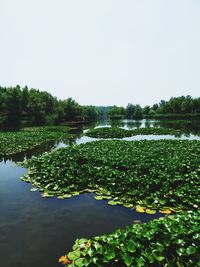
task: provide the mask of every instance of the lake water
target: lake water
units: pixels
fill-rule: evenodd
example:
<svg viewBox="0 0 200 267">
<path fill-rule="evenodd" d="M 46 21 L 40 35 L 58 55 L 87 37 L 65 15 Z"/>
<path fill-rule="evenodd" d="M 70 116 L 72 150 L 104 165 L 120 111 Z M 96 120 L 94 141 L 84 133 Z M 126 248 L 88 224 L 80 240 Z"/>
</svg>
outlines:
<svg viewBox="0 0 200 267">
<path fill-rule="evenodd" d="M 0 160 L 0 267 L 53 267 L 60 266 L 58 263 L 58 258 L 70 250 L 76 238 L 86 237 L 88 238 L 93 236 L 111 232 L 119 228 L 133 223 L 134 220 L 140 220 L 143 222 L 159 217 L 161 214 L 150 215 L 137 213 L 133 210 L 118 206 L 111 206 L 107 205 L 107 201 L 96 201 L 93 194 L 85 194 L 65 200 L 54 198 L 47 199 L 41 197 L 39 192 L 30 192 L 31 185 L 20 180 L 20 177 L 28 171 L 16 164 L 17 162 L 35 155 L 61 147 L 69 145 L 85 143 L 96 139 L 87 137 L 83 134 L 88 130 L 89 126 L 83 126 L 78 128 L 73 139 L 67 140 L 63 142 L 47 144 L 26 153 L 22 153 L 9 158 Z M 128 129 L 143 127 L 168 127 L 182 130 L 185 134 L 179 139 L 196 139 L 200 140 L 200 123 L 191 121 L 141 121 L 125 120 L 111 123 L 105 122 L 99 122 L 89 127 L 98 127 L 116 125 Z M 129 138 L 125 138 L 125 140 L 139 140 L 144 138 L 151 139 L 173 139 L 173 136 L 137 136 Z"/>
</svg>

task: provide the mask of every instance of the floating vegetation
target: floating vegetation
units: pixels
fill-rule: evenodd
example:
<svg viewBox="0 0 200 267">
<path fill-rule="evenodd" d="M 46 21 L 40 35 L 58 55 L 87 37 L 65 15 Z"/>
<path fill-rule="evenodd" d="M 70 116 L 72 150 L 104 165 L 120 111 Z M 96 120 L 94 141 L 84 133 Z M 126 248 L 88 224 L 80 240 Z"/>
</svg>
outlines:
<svg viewBox="0 0 200 267">
<path fill-rule="evenodd" d="M 124 229 L 120 229 L 111 234 L 107 235 L 98 236 L 91 239 L 77 239 L 73 247 L 73 251 L 60 258 L 59 262 L 68 267 L 101 266 L 134 266 L 138 267 L 147 266 L 164 266 L 168 267 L 179 266 L 181 267 L 186 266 L 192 267 L 196 266 L 200 266 L 199 250 L 200 228 L 199 222 L 200 218 L 200 214 L 197 210 L 196 212 L 183 212 L 173 216 L 171 215 L 161 219 L 153 220 L 143 224 L 138 224 L 138 223 L 128 226 Z"/>
<path fill-rule="evenodd" d="M 28 132 L 26 131 L 33 132 L 57 132 L 61 133 L 62 132 L 66 134 L 68 132 L 72 129 L 73 129 L 75 128 L 71 128 L 67 126 L 42 126 L 38 127 L 26 127 L 20 130 L 23 131 Z"/>
<path fill-rule="evenodd" d="M 38 191 L 38 189 L 36 188 L 31 188 L 30 191 L 33 192 Z"/>
<path fill-rule="evenodd" d="M 129 137 L 137 135 L 171 135 L 180 136 L 181 132 L 181 131 L 173 129 L 167 128 L 158 128 L 154 127 L 144 128 L 140 128 L 131 130 L 127 130 L 122 128 L 116 127 L 102 127 L 100 128 L 95 128 L 88 131 L 86 133 L 87 136 L 95 138 L 120 138 Z"/>
<path fill-rule="evenodd" d="M 199 185 L 200 167 L 200 141 L 179 140 L 139 141 L 135 142 L 114 140 L 107 141 L 103 140 L 75 146 L 64 148 L 43 155 L 38 158 L 32 158 L 22 164 L 30 170 L 22 179 L 31 183 L 47 194 L 61 196 L 68 194 L 74 196 L 86 192 L 94 192 L 97 194 L 96 199 L 108 199 L 108 205 L 123 205 L 129 208 L 135 206 L 137 211 L 154 214 L 156 209 L 163 213 L 169 214 L 173 211 L 178 211 L 184 209 L 197 209 L 200 199 Z"/>
<path fill-rule="evenodd" d="M 48 154 L 44 154 L 38 158 L 33 158 L 21 164 L 29 168 L 29 172 L 22 179 L 33 184 L 43 192 L 43 196 L 48 197 L 55 195 L 62 199 L 77 195 L 86 192 L 96 193 L 95 200 L 107 199 L 109 205 L 122 205 L 128 208 L 135 208 L 138 212 L 154 214 L 158 211 L 169 216 L 143 224 L 137 221 L 132 225 L 108 235 L 104 235 L 90 239 L 78 239 L 73 246 L 73 250 L 58 260 L 65 266 L 75 267 L 90 266 L 173 266 L 200 266 L 198 251 L 200 226 L 199 225 L 200 216 L 198 207 L 200 200 L 199 187 L 200 165 L 200 142 L 185 140 L 133 141 L 104 140 L 60 149 Z M 178 211 L 177 215 L 168 215 Z"/>
<path fill-rule="evenodd" d="M 19 131 L 15 132 L 0 132 L 0 157 L 3 156 L 15 154 L 20 152 L 24 152 L 39 146 L 40 145 L 49 141 L 51 141 L 65 139 L 69 138 L 70 136 L 68 132 L 70 128 L 63 126 L 55 126 L 49 127 L 51 126 L 47 127 L 35 127 L 25 128 Z"/>
</svg>

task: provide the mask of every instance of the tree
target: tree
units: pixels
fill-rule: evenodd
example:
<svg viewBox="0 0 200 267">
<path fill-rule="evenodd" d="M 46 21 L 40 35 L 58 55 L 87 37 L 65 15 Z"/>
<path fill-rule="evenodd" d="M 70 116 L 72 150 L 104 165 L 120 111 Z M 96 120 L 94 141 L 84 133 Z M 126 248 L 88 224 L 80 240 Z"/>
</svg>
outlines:
<svg viewBox="0 0 200 267">
<path fill-rule="evenodd" d="M 151 110 L 149 105 L 146 105 L 143 109 L 143 114 L 145 115 L 149 115 L 150 110 Z"/>
<path fill-rule="evenodd" d="M 72 98 L 68 98 L 68 99 L 63 101 L 62 103 L 64 111 L 64 117 L 66 121 L 80 120 L 82 120 L 83 115 L 83 111 L 81 106 L 74 100 Z"/>
<path fill-rule="evenodd" d="M 137 119 L 141 119 L 143 115 L 141 106 L 139 105 L 135 105 L 134 118 Z"/>
<path fill-rule="evenodd" d="M 99 112 L 97 108 L 93 106 L 83 106 L 83 119 L 86 121 L 93 121 L 97 120 L 97 119 L 99 116 Z"/>
<path fill-rule="evenodd" d="M 118 107 L 114 105 L 108 112 L 109 117 L 112 119 L 120 119 L 124 118 L 125 114 L 125 109 L 122 107 Z"/>
<path fill-rule="evenodd" d="M 133 118 L 135 110 L 135 106 L 133 104 L 129 103 L 128 104 L 126 108 L 126 118 L 131 119 Z"/>
</svg>

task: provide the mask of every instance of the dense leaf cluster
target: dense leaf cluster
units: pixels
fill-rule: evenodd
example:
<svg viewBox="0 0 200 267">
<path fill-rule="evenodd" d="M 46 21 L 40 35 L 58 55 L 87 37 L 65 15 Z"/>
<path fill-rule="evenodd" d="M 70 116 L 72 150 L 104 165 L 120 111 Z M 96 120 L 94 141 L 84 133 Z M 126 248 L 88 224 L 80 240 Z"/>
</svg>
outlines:
<svg viewBox="0 0 200 267">
<path fill-rule="evenodd" d="M 77 146 L 64 148 L 42 156 L 38 158 L 34 158 L 24 163 L 31 171 L 23 178 L 35 185 L 50 195 L 63 195 L 90 190 L 94 190 L 98 193 L 106 197 L 111 195 L 113 199 L 110 204 L 123 204 L 129 206 L 139 204 L 154 209 L 160 209 L 164 207 L 172 207 L 175 209 L 190 209 L 196 208 L 200 201 L 199 197 L 200 156 L 200 142 L 196 141 L 181 140 L 139 141 L 122 141 L 116 140 L 104 141 L 102 140 Z"/>
<path fill-rule="evenodd" d="M 135 267 L 150 266 L 154 267 L 159 266 L 171 267 L 180 266 L 187 266 L 189 267 L 200 266 L 200 258 L 198 253 L 200 234 L 200 227 L 199 223 L 200 217 L 200 212 L 184 212 L 180 214 L 166 217 L 150 221 L 144 224 L 136 224 L 128 226 L 124 229 L 120 229 L 111 234 L 93 238 L 89 240 L 87 239 L 77 239 L 73 247 L 73 251 L 62 257 L 62 261 L 65 266 L 73 267 L 96 266 L 108 266 L 133 266 Z"/>
<path fill-rule="evenodd" d="M 86 133 L 87 136 L 97 138 L 120 138 L 129 137 L 137 135 L 176 135 L 176 136 L 181 134 L 182 133 L 178 130 L 167 128 L 159 128 L 153 127 L 145 128 L 141 128 L 130 130 L 123 129 L 118 127 L 102 127 L 98 128 L 95 128 L 88 131 Z"/>
<path fill-rule="evenodd" d="M 3 156 L 15 154 L 20 152 L 24 152 L 40 145 L 49 141 L 64 139 L 69 138 L 69 128 L 64 126 L 53 126 L 51 127 L 38 127 L 26 128 L 20 131 L 12 132 L 0 132 L 0 156 Z"/>
</svg>

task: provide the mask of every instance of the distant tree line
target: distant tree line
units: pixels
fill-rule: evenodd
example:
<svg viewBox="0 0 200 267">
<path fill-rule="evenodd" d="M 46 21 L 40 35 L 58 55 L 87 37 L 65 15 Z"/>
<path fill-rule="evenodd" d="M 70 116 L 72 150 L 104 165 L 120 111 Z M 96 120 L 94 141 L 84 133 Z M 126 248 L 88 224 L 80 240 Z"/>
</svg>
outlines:
<svg viewBox="0 0 200 267">
<path fill-rule="evenodd" d="M 0 124 L 18 124 L 19 122 L 23 125 L 30 125 L 59 124 L 64 123 L 68 121 L 92 121 L 97 119 L 99 115 L 99 109 L 93 106 L 85 106 L 79 105 L 76 101 L 71 98 L 64 100 L 59 100 L 47 92 L 34 89 L 29 90 L 26 86 L 22 89 L 20 86 L 5 88 L 7 87 L 0 87 Z"/>
<path fill-rule="evenodd" d="M 200 97 L 198 98 L 193 98 L 189 95 L 187 96 L 175 97 L 171 97 L 169 101 L 161 100 L 159 104 L 155 104 L 151 106 L 148 105 L 142 108 L 139 104 L 134 105 L 134 104 L 129 103 L 126 107 L 127 108 L 114 106 L 109 109 L 108 112 L 109 117 L 114 119 L 121 118 L 133 119 L 152 118 L 176 118 L 193 117 L 195 116 L 200 117 Z"/>
<path fill-rule="evenodd" d="M 126 108 L 117 106 L 101 106 L 97 107 L 93 106 L 84 106 L 79 104 L 71 98 L 67 98 L 66 100 L 59 100 L 46 91 L 40 91 L 36 89 L 28 89 L 26 85 L 23 89 L 18 85 L 15 87 L 0 87 L 0 125 L 13 124 L 20 124 L 23 126 L 61 124 L 67 122 L 87 122 L 94 121 L 98 119 L 105 119 L 109 118 L 114 119 L 121 119 L 125 118 L 130 119 L 155 118 L 171 118 L 199 116 L 200 118 L 200 98 L 193 98 L 190 96 L 172 97 L 169 101 L 161 100 L 159 104 L 155 104 L 151 106 L 142 107 L 138 104 L 133 104 L 129 103 Z"/>
</svg>

